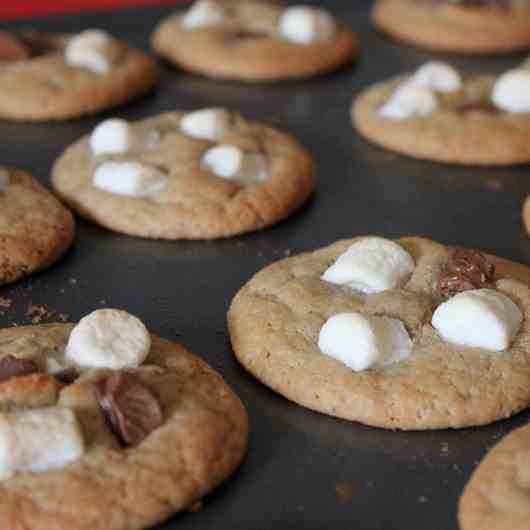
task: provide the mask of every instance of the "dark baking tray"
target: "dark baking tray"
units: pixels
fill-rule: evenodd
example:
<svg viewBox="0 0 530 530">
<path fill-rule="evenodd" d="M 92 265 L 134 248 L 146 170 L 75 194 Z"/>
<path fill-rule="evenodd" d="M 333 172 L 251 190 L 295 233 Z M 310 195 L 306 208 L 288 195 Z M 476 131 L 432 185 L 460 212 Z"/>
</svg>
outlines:
<svg viewBox="0 0 530 530">
<path fill-rule="evenodd" d="M 219 83 L 182 74 L 164 64 L 162 81 L 156 93 L 137 103 L 90 119 L 47 125 L 20 125 L 0 122 L 0 162 L 28 169 L 48 185 L 51 164 L 64 148 L 107 116 L 118 115 L 131 120 L 169 109 L 224 105 L 291 132 L 312 152 L 319 165 L 320 183 L 315 197 L 301 212 L 274 228 L 255 234 L 217 242 L 158 242 L 122 237 L 80 220 L 75 248 L 54 267 L 0 291 L 15 302 L 0 320 L 1 325 L 29 322 L 26 311 L 30 304 L 45 305 L 51 310 L 67 313 L 74 320 L 100 306 L 123 307 L 143 318 L 154 333 L 179 341 L 204 358 L 225 377 L 246 404 L 252 424 L 248 456 L 239 471 L 204 502 L 198 513 L 183 513 L 161 526 L 159 530 L 239 530 L 403 529 L 456 530 L 456 504 L 463 487 L 480 458 L 502 435 L 530 420 L 529 412 L 488 427 L 455 431 L 407 433 L 383 431 L 327 417 L 293 405 L 260 384 L 240 368 L 233 357 L 225 325 L 225 315 L 232 296 L 251 275 L 273 261 L 358 234 L 379 234 L 384 236 L 423 235 L 448 243 L 475 247 L 526 263 L 530 262 L 530 243 L 522 228 L 520 217 L 521 202 L 530 190 L 530 170 L 526 166 L 512 169 L 470 169 L 427 163 L 391 155 L 362 141 L 350 128 L 349 109 L 352 96 L 371 83 L 418 65 L 432 57 L 429 53 L 390 42 L 370 28 L 368 2 L 338 1 L 328 2 L 362 38 L 362 56 L 357 64 L 333 75 L 310 81 L 264 86 Z M 144 8 L 43 19 L 5 26 L 11 28 L 31 25 L 42 30 L 70 31 L 101 26 L 147 50 L 150 30 L 171 8 Z M 522 57 L 465 59 L 447 56 L 455 65 L 474 71 L 498 72 L 517 64 Z"/>
</svg>

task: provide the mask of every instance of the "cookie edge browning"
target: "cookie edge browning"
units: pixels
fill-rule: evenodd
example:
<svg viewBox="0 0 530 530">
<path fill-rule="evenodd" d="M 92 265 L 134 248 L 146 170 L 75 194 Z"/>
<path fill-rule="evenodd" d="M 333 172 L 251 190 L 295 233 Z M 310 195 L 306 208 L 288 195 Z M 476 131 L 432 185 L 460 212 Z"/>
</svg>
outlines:
<svg viewBox="0 0 530 530">
<path fill-rule="evenodd" d="M 461 530 L 526 530 L 528 526 L 528 515 L 530 511 L 530 505 L 527 512 L 519 514 L 516 510 L 511 510 L 506 506 L 504 510 L 493 502 L 497 494 L 497 487 L 503 488 L 507 498 L 510 492 L 506 487 L 512 486 L 516 479 L 516 469 L 510 469 L 517 465 L 514 461 L 519 453 L 524 451 L 527 455 L 530 451 L 530 424 L 516 429 L 503 437 L 481 460 L 472 473 L 460 497 L 458 504 L 458 522 Z M 500 467 L 504 472 L 498 473 Z M 506 477 L 507 473 L 512 477 Z M 522 446 L 522 450 L 518 449 Z"/>
<path fill-rule="evenodd" d="M 151 527 L 192 506 L 226 480 L 237 470 L 243 459 L 247 448 L 249 423 L 245 407 L 221 375 L 204 361 L 180 345 L 152 334 L 153 348 L 167 352 L 183 360 L 187 371 L 192 370 L 200 379 L 210 378 L 210 385 L 223 390 L 225 419 L 222 433 L 215 430 L 216 446 L 207 443 L 214 431 L 212 426 L 201 436 L 196 434 L 202 432 L 200 425 L 194 425 L 192 436 L 195 442 L 193 447 L 184 448 L 188 458 L 198 459 L 200 464 L 197 468 L 184 467 L 188 478 L 181 491 L 167 492 L 159 491 L 143 506 L 151 506 L 144 511 L 138 509 L 132 510 L 132 517 L 122 515 L 123 504 L 119 503 L 115 506 L 116 513 L 101 514 L 100 522 L 86 520 L 80 522 L 74 521 L 68 508 L 58 513 L 42 507 L 27 488 L 3 488 L 0 480 L 3 501 L 15 502 L 20 509 L 0 510 L 0 525 L 9 521 L 9 527 L 19 528 L 16 518 L 21 515 L 24 525 L 36 530 L 46 530 L 53 526 L 59 530 L 86 530 L 88 522 L 93 530 L 138 530 Z M 145 444 L 149 445 L 149 438 L 158 434 L 154 431 L 136 448 L 108 449 L 110 464 L 123 467 L 115 473 L 118 478 L 127 467 L 141 465 L 134 455 Z M 59 386 L 53 378 L 44 374 L 9 380 L 9 388 L 3 390 L 8 396 L 17 395 L 21 385 L 36 384 L 44 385 L 48 383 L 57 390 Z M 33 330 L 62 334 L 64 329 L 72 328 L 72 324 L 51 324 L 4 329 L 0 331 L 0 338 L 4 340 L 11 334 Z M 35 473 L 36 481 L 49 474 L 49 483 L 57 488 L 57 479 L 54 475 L 64 471 L 55 470 L 47 473 Z M 84 465 L 83 456 L 77 461 L 85 471 L 96 472 L 93 468 L 97 460 Z M 178 477 L 168 471 L 166 479 L 162 484 L 177 482 Z M 180 418 L 177 413 L 165 420 L 174 422 L 173 428 L 177 428 Z M 64 472 L 78 481 L 77 473 L 82 472 L 65 468 Z M 155 447 L 146 447 L 142 461 L 148 453 L 161 451 Z M 108 510 L 111 499 L 102 503 L 102 511 Z M 63 387 L 63 392 L 72 392 L 76 394 L 74 387 Z M 208 414 L 213 413 L 206 402 L 203 409 Z M 94 504 L 89 509 L 89 518 L 94 516 Z M 154 471 L 149 468 L 146 472 L 152 480 Z M 85 500 L 90 504 L 94 499 L 93 493 Z M 59 399 L 58 404 L 65 406 L 64 400 Z M 96 482 L 97 489 L 101 489 L 102 485 Z M 177 365 L 170 369 L 178 370 Z M 65 401 L 71 400 L 71 394 Z M 171 438 L 167 432 L 165 438 Z M 66 467 L 78 465 L 74 463 Z"/>
<path fill-rule="evenodd" d="M 509 409 L 494 405 L 486 413 L 482 410 L 478 416 L 467 411 L 457 416 L 445 415 L 431 417 L 427 414 L 420 418 L 403 413 L 398 417 L 387 411 L 382 414 L 372 414 L 366 411 L 361 414 L 351 411 L 346 403 L 336 404 L 339 402 L 324 404 L 325 400 L 309 398 L 297 390 L 296 385 L 286 384 L 279 378 L 272 376 L 270 370 L 261 370 L 258 362 L 249 366 L 248 359 L 257 356 L 258 352 L 249 350 L 244 344 L 245 340 L 241 339 L 240 326 L 243 319 L 238 312 L 239 299 L 245 296 L 255 278 L 266 273 L 283 262 L 291 262 L 301 256 L 311 256 L 311 252 L 274 262 L 257 273 L 241 288 L 232 301 L 227 314 L 227 323 L 233 351 L 238 361 L 244 369 L 264 384 L 287 399 L 299 405 L 321 413 L 347 420 L 387 429 L 408 431 L 435 430 L 450 428 L 457 429 L 473 426 L 486 425 L 513 415 L 528 407 L 530 402 L 512 404 Z M 487 254 L 483 254 L 496 265 L 499 279 L 506 278 L 506 271 L 509 271 L 510 279 L 523 282 L 530 286 L 530 269 L 524 265 Z M 447 246 L 425 238 L 411 237 L 403 237 L 394 241 L 411 245 L 425 243 L 443 248 Z M 314 251 L 324 250 L 336 245 L 351 244 L 359 238 L 338 241 Z M 410 398 L 406 404 L 410 405 Z"/>
<path fill-rule="evenodd" d="M 275 134 L 277 139 L 288 143 L 296 159 L 291 161 L 292 174 L 293 174 L 292 184 L 288 188 L 278 174 L 273 181 L 272 176 L 262 183 L 249 185 L 243 192 L 246 196 L 243 204 L 251 208 L 253 214 L 251 219 L 246 219 L 236 227 L 218 217 L 213 223 L 200 223 L 192 227 L 158 227 L 156 232 L 148 228 L 144 228 L 114 216 L 102 215 L 85 206 L 72 194 L 62 192 L 60 180 L 64 179 L 63 165 L 72 154 L 80 143 L 87 140 L 88 136 L 85 136 L 67 148 L 54 163 L 51 174 L 52 185 L 57 195 L 77 213 L 91 222 L 110 230 L 134 237 L 171 240 L 207 240 L 222 239 L 265 229 L 282 221 L 295 213 L 307 202 L 313 193 L 318 181 L 315 162 L 303 146 L 290 134 L 257 122 L 250 122 Z M 169 113 L 161 113 L 146 119 L 149 120 Z M 142 123 L 143 119 L 131 124 Z M 267 205 L 260 209 L 260 204 Z"/>
<path fill-rule="evenodd" d="M 158 82 L 160 75 L 159 69 L 155 60 L 139 50 L 125 44 L 130 63 L 120 71 L 119 67 L 111 69 L 107 75 L 108 79 L 99 80 L 102 85 L 96 86 L 91 82 L 81 89 L 77 89 L 74 95 L 68 94 L 66 98 L 60 98 L 54 99 L 54 105 L 43 105 L 39 98 L 35 98 L 22 104 L 0 108 L 0 118 L 17 122 L 49 122 L 81 118 L 124 105 L 149 93 Z"/>
<path fill-rule="evenodd" d="M 467 166 L 483 166 L 487 167 L 519 165 L 530 161 L 530 146 L 528 139 L 530 132 L 530 114 L 512 115 L 507 118 L 523 123 L 525 127 L 510 127 L 502 115 L 496 115 L 468 113 L 459 114 L 455 111 L 439 109 L 429 116 L 420 118 L 410 118 L 403 120 L 393 120 L 380 116 L 377 110 L 391 95 L 398 77 L 373 84 L 364 90 L 353 99 L 350 112 L 351 122 L 354 129 L 365 140 L 388 151 L 420 160 Z M 442 130 L 432 119 L 443 120 Z M 449 128 L 459 134 L 449 135 L 445 134 Z M 469 144 L 470 137 L 475 144 L 473 149 Z"/>
<path fill-rule="evenodd" d="M 471 55 L 502 55 L 525 50 L 530 48 L 530 17 L 527 30 L 515 32 L 513 25 L 505 24 L 506 29 L 493 36 L 491 32 L 474 32 L 471 38 L 467 27 L 460 33 L 449 30 L 448 24 L 443 21 L 437 21 L 434 17 L 422 16 L 422 24 L 413 24 L 403 23 L 403 2 L 399 0 L 377 0 L 372 9 L 371 14 L 372 21 L 377 30 L 398 41 L 405 44 L 438 52 L 449 52 Z M 423 10 L 414 6 L 411 2 L 407 2 L 407 11 L 413 10 L 420 15 L 424 15 Z"/>
<path fill-rule="evenodd" d="M 213 79 L 254 83 L 268 83 L 317 77 L 333 71 L 354 61 L 359 54 L 360 42 L 356 34 L 339 22 L 339 29 L 333 44 L 299 45 L 271 37 L 267 38 L 269 49 L 264 60 L 258 55 L 249 60 L 248 56 L 240 58 L 236 61 L 231 51 L 218 46 L 219 42 L 214 42 L 204 50 L 203 56 L 197 61 L 196 54 L 189 52 L 196 48 L 196 41 L 201 41 L 200 33 L 219 31 L 214 28 L 205 28 L 192 32 L 178 29 L 178 15 L 173 14 L 161 21 L 152 33 L 151 45 L 158 55 L 175 66 L 192 73 Z M 191 35 L 194 42 L 183 48 L 179 39 Z M 297 60 L 282 61 L 277 58 L 290 54 L 288 49 L 292 50 L 292 58 Z"/>
<path fill-rule="evenodd" d="M 56 232 L 56 237 L 47 242 L 47 252 L 38 252 L 38 259 L 31 259 L 32 252 L 26 252 L 20 249 L 26 243 L 11 236 L 0 236 L 0 257 L 2 265 L 1 270 L 5 269 L 3 265 L 7 264 L 7 272 L 0 275 L 0 285 L 8 284 L 53 265 L 57 261 L 69 250 L 74 241 L 76 230 L 76 224 L 73 214 L 62 204 L 60 200 L 42 185 L 37 179 L 26 172 L 9 166 L 6 170 L 11 173 L 15 172 L 29 180 L 38 192 L 48 195 L 60 208 L 62 219 L 60 219 L 61 229 Z M 17 260 L 13 260 L 13 255 L 19 256 Z M 30 260 L 23 260 L 29 256 Z"/>
</svg>

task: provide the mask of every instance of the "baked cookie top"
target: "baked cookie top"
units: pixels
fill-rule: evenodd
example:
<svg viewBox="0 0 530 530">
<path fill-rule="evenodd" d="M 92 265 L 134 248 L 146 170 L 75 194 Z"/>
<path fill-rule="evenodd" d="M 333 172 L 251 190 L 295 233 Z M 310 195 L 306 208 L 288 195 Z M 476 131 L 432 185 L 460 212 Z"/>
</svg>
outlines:
<svg viewBox="0 0 530 530">
<path fill-rule="evenodd" d="M 372 86 L 362 92 L 353 102 L 351 116 L 356 129 L 367 139 L 391 151 L 421 159 L 450 163 L 473 165 L 511 165 L 530 162 L 530 146 L 528 140 L 530 132 L 530 73 L 525 62 L 521 67 L 507 72 L 498 77 L 484 75 L 464 77 L 447 63 L 429 62 L 420 67 L 417 71 Z"/>
<path fill-rule="evenodd" d="M 0 284 L 9 283 L 51 264 L 64 254 L 73 241 L 75 230 L 75 223 L 72 215 L 52 194 L 45 189 L 32 177 L 26 173 L 17 169 L 0 167 Z"/>
<path fill-rule="evenodd" d="M 530 47 L 530 6 L 526 0 L 378 0 L 373 9 L 372 18 L 377 28 L 404 42 L 436 50 L 466 53 L 501 53 Z"/>
<path fill-rule="evenodd" d="M 154 86 L 158 77 L 157 66 L 151 58 L 100 30 L 88 30 L 75 35 L 28 32 L 19 34 L 0 32 L 0 117 L 4 119 L 34 121 L 67 119 L 97 112 L 110 107 L 124 103 L 145 93 Z"/>
<path fill-rule="evenodd" d="M 55 189 L 63 199 L 82 215 L 107 228 L 139 237 L 171 239 L 209 239 L 225 237 L 266 227 L 288 216 L 304 203 L 314 189 L 316 178 L 312 160 L 302 147 L 290 136 L 261 124 L 247 120 L 238 114 L 221 109 L 205 109 L 191 113 L 169 112 L 131 124 L 118 120 L 108 120 L 96 128 L 90 137 L 85 137 L 67 149 L 54 165 L 52 180 Z"/>
<path fill-rule="evenodd" d="M 243 2 L 236 0 L 198 0 L 188 11 L 175 14 L 161 22 L 153 34 L 153 46 L 160 55 L 186 70 L 211 77 L 252 82 L 310 77 L 330 71 L 352 60 L 358 49 L 357 37 L 339 21 L 325 10 L 303 6 L 283 7 L 280 3 L 255 0 Z"/>
<path fill-rule="evenodd" d="M 486 456 L 475 471 L 466 487 L 460 500 L 459 511 L 460 530 L 527 530 L 530 517 L 530 492 L 529 488 L 530 474 L 530 426 L 527 425 L 514 431 L 502 439 Z"/>
<path fill-rule="evenodd" d="M 453 428 L 485 424 L 511 416 L 530 405 L 530 268 L 506 260 L 469 251 L 453 249 L 423 238 L 404 238 L 394 242 L 378 238 L 356 238 L 338 242 L 328 247 L 277 262 L 255 275 L 240 291 L 232 302 L 228 315 L 228 323 L 234 352 L 243 366 L 265 384 L 296 403 L 321 412 L 379 427 L 406 430 Z"/>
<path fill-rule="evenodd" d="M 225 479 L 240 463 L 247 440 L 247 420 L 243 406 L 219 375 L 203 362 L 179 345 L 150 335 L 138 319 L 122 311 L 105 309 L 90 314 L 75 326 L 68 324 L 20 327 L 0 330 L 0 446 L 8 449 L 0 454 L 0 524 L 1 528 L 43 530 L 133 530 L 150 527 L 194 503 Z"/>
</svg>

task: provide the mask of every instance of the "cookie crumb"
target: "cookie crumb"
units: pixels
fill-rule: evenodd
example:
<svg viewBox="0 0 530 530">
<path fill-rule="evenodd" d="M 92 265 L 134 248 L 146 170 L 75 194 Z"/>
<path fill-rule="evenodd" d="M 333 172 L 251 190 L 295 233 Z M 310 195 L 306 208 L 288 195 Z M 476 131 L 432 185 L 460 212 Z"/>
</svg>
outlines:
<svg viewBox="0 0 530 530">
<path fill-rule="evenodd" d="M 8 309 L 10 308 L 12 304 L 12 300 L 6 297 L 0 296 L 0 308 L 4 309 Z"/>
<path fill-rule="evenodd" d="M 491 191 L 495 191 L 496 192 L 501 191 L 504 189 L 504 185 L 501 180 L 493 178 L 490 178 L 486 183 L 486 188 Z"/>
<path fill-rule="evenodd" d="M 68 321 L 69 315 L 65 313 L 59 313 L 59 314 L 55 311 L 50 309 L 44 305 L 39 305 L 30 303 L 26 311 L 26 318 L 30 320 L 32 324 L 36 324 L 47 323 L 55 321 L 59 321 L 64 322 Z"/>
<path fill-rule="evenodd" d="M 284 251 L 284 255 L 287 257 L 291 255 L 291 249 L 285 249 Z"/>
<path fill-rule="evenodd" d="M 440 448 L 440 455 L 444 457 L 449 456 L 449 444 L 446 442 L 442 442 Z"/>
<path fill-rule="evenodd" d="M 350 483 L 340 483 L 335 486 L 335 490 L 336 496 L 339 501 L 343 503 L 349 502 L 358 492 L 358 486 L 354 482 Z"/>
<path fill-rule="evenodd" d="M 77 279 L 73 278 L 71 278 L 70 277 L 69 282 L 72 285 L 76 285 L 77 283 Z"/>
<path fill-rule="evenodd" d="M 427 502 L 427 498 L 425 496 L 421 496 L 418 498 L 418 502 L 421 504 L 425 504 Z"/>
</svg>

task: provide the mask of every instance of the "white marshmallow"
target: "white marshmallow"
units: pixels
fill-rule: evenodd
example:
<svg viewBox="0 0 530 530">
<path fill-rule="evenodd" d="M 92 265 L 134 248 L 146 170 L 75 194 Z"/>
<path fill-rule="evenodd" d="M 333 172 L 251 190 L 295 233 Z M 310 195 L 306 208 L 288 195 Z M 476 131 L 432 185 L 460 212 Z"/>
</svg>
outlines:
<svg viewBox="0 0 530 530">
<path fill-rule="evenodd" d="M 237 146 L 225 144 L 214 147 L 208 150 L 204 155 L 202 159 L 202 164 L 217 176 L 224 178 L 241 180 L 249 182 L 262 182 L 267 178 L 268 174 L 266 159 L 263 155 L 245 153 Z"/>
<path fill-rule="evenodd" d="M 461 77 L 457 70 L 448 64 L 441 62 L 432 61 L 425 64 L 418 69 L 414 75 L 408 82 L 432 91 L 444 93 L 452 92 L 460 90 L 462 83 Z"/>
<path fill-rule="evenodd" d="M 98 74 L 106 74 L 110 70 L 111 64 L 105 53 L 105 49 L 110 41 L 110 37 L 106 32 L 99 30 L 86 30 L 71 38 L 66 47 L 65 52 L 65 61 L 70 65 L 86 69 Z"/>
<path fill-rule="evenodd" d="M 84 367 L 120 369 L 138 367 L 145 359 L 149 352 L 151 344 L 150 334 L 144 324 L 136 317 L 122 310 L 110 309 L 101 309 L 93 312 L 81 319 L 71 332 L 65 351 L 66 358 L 72 361 L 77 365 Z"/>
<path fill-rule="evenodd" d="M 367 316 L 357 313 L 340 313 L 329 318 L 320 331 L 318 345 L 322 353 L 338 360 L 354 371 L 362 371 L 375 366 L 384 366 L 398 362 L 410 355 L 413 344 L 402 322 L 396 319 L 387 317 Z"/>
<path fill-rule="evenodd" d="M 432 317 L 432 324 L 446 341 L 463 346 L 482 348 L 494 351 L 501 351 L 507 349 L 520 328 L 523 316 L 519 308 L 509 297 L 497 291 L 489 289 L 479 289 L 466 291 L 458 294 L 439 306 Z"/>
<path fill-rule="evenodd" d="M 505 73 L 498 78 L 493 88 L 492 95 L 492 99 L 493 103 L 504 111 L 516 113 L 523 113 L 530 112 L 530 71 L 521 69 L 514 69 Z"/>
<path fill-rule="evenodd" d="M 142 164 L 138 162 L 130 161 L 117 162 L 113 161 L 106 161 L 99 165 L 94 174 L 93 179 L 94 186 L 110 193 L 133 197 L 145 197 L 159 193 L 167 184 L 167 176 L 155 168 Z"/>
<path fill-rule="evenodd" d="M 315 8 L 307 6 L 294 6 L 285 9 L 279 20 L 279 33 L 285 39 L 301 45 L 308 45 L 317 42 L 324 42 L 332 40 L 336 31 L 336 24 L 333 16 L 324 9 Z"/>
<path fill-rule="evenodd" d="M 208 109 L 204 109 L 189 113 L 182 117 L 179 124 L 181 131 L 185 134 L 194 138 L 208 140 L 214 142 L 221 140 L 227 129 L 229 124 L 229 116 L 227 111 L 223 109 L 213 108 Z"/>
<path fill-rule="evenodd" d="M 8 170 L 0 169 L 0 192 L 5 192 L 10 183 L 10 178 Z"/>
<path fill-rule="evenodd" d="M 413 83 L 407 82 L 397 88 L 389 99 L 379 110 L 379 114 L 388 119 L 401 120 L 414 117 L 426 117 L 433 113 L 438 107 L 438 102 L 435 95 L 427 89 L 416 85 Z"/>
<path fill-rule="evenodd" d="M 223 22 L 224 18 L 224 9 L 216 0 L 197 0 L 193 5 L 180 19 L 180 23 L 185 29 L 190 30 L 197 28 L 217 25 Z"/>
<path fill-rule="evenodd" d="M 91 149 L 94 155 L 111 154 L 118 154 L 126 152 L 130 148 L 131 144 L 132 136 L 130 127 L 126 121 L 121 119 L 108 119 L 99 124 L 93 131 L 90 138 L 90 143 Z"/>
<path fill-rule="evenodd" d="M 32 409 L 15 412 L 0 414 L 0 479 L 7 479 L 17 472 L 42 472 L 63 467 L 80 458 L 84 451 L 83 437 L 78 422 L 74 413 L 71 409 L 55 406 L 41 409 Z"/>
<path fill-rule="evenodd" d="M 401 286 L 407 281 L 414 269 L 414 262 L 411 256 L 399 245 L 389 240 L 374 237 L 364 239 L 351 245 L 323 274 L 322 279 L 328 282 L 341 285 L 345 285 L 367 294 L 380 292 Z"/>
</svg>

